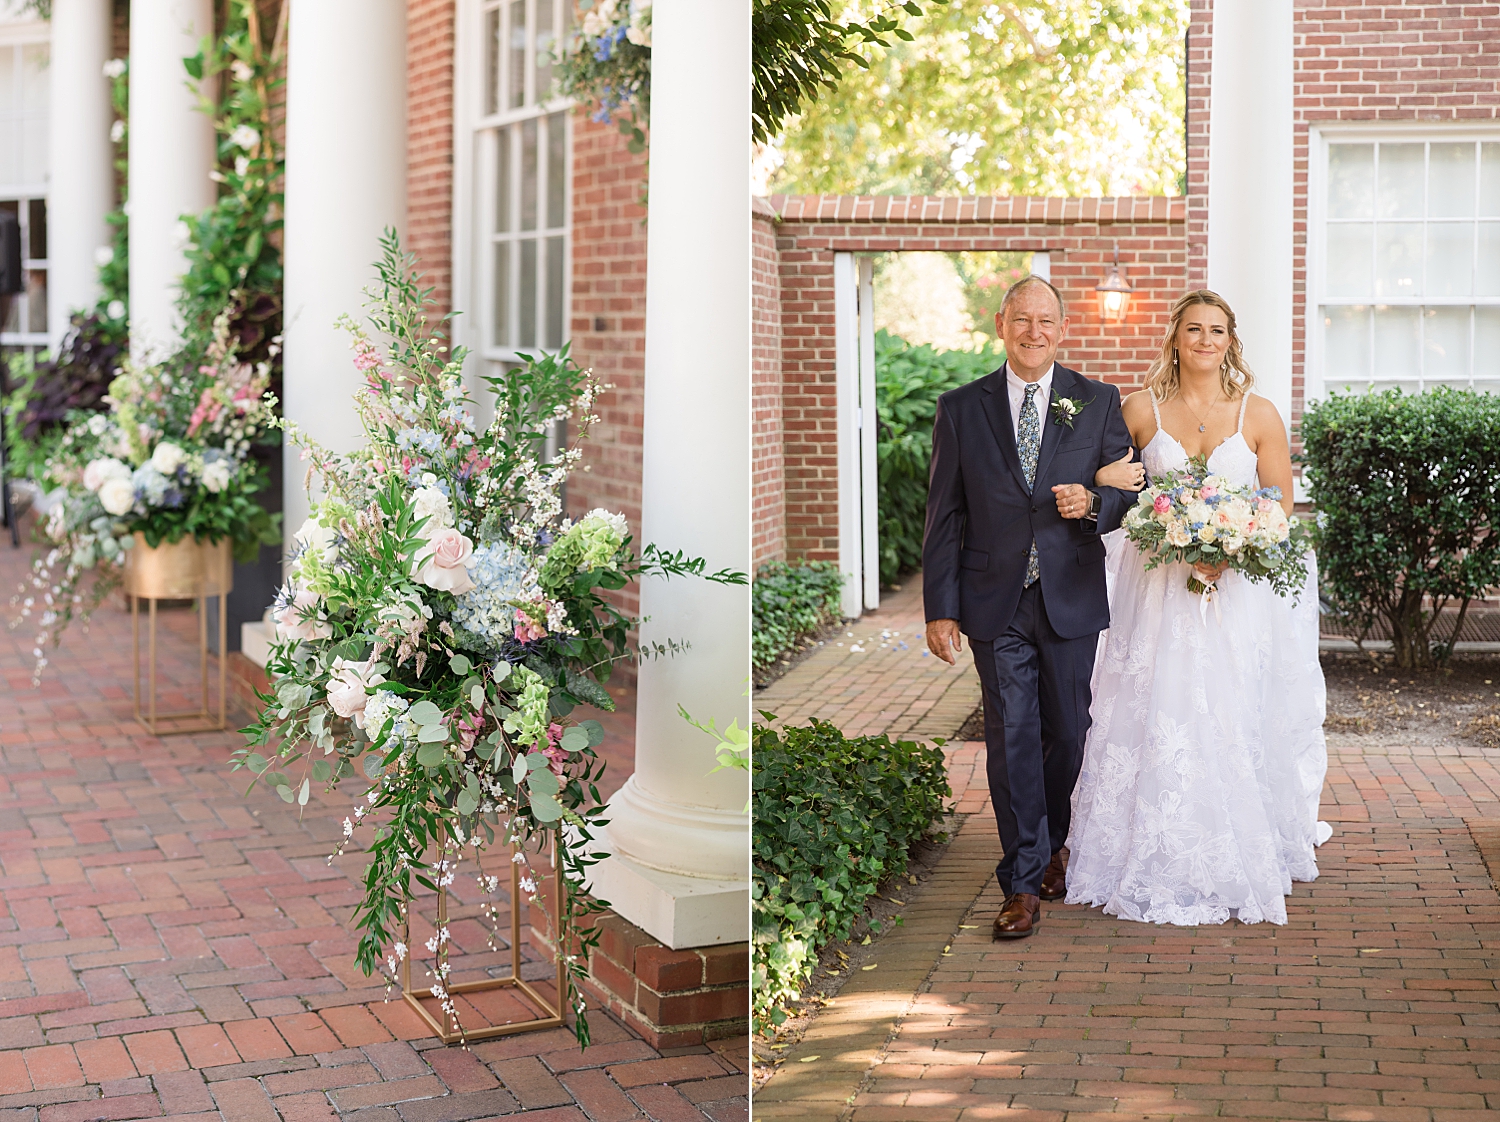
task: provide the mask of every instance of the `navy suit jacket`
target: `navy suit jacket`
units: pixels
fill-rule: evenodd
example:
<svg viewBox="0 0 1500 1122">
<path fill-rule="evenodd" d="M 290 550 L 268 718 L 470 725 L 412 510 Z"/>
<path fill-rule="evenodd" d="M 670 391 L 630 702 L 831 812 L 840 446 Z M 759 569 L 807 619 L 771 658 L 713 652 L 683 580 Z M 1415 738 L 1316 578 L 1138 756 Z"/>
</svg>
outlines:
<svg viewBox="0 0 1500 1122">
<path fill-rule="evenodd" d="M 1048 405 L 1043 409 L 1041 442 L 1034 491 L 1028 491 L 1017 448 L 1004 368 L 940 396 L 935 419 L 923 553 L 925 619 L 957 619 L 963 632 L 978 641 L 994 641 L 1008 628 L 1020 600 L 1031 542 L 1037 543 L 1043 598 L 1051 627 L 1063 638 L 1077 638 L 1109 627 L 1102 534 L 1117 528 L 1136 495 L 1093 483 L 1097 469 L 1124 456 L 1132 446 L 1117 388 L 1056 365 Z M 1100 493 L 1098 521 L 1062 519 L 1051 486 L 1079 483 Z M 1071 428 L 1060 425 L 1050 405 L 1062 397 L 1085 403 Z"/>
</svg>

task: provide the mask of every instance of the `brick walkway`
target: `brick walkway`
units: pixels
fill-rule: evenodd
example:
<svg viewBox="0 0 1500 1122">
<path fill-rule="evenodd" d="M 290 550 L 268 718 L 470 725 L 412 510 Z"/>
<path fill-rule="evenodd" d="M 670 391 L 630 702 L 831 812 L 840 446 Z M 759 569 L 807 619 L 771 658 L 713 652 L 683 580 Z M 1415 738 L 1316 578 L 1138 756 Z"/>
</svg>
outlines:
<svg viewBox="0 0 1500 1122">
<path fill-rule="evenodd" d="M 237 1122 L 316 1122 L 336 1118 L 376 1122 L 462 1122 L 505 1115 L 541 1122 L 747 1118 L 744 1042 L 659 1054 L 602 1011 L 591 1012 L 595 1045 L 581 1054 L 568 1030 L 543 1031 L 460 1048 L 439 1046 L 410 1011 L 356 969 L 347 921 L 358 895 L 359 857 L 326 863 L 353 791 L 322 800 L 316 792 L 302 817 L 272 794 L 243 795 L 244 781 L 225 767 L 237 735 L 147 737 L 129 718 L 130 617 L 106 607 L 89 633 L 70 631 L 38 691 L 31 688 L 31 624 L 0 637 L 0 1122 L 88 1122 L 166 1117 Z M 191 612 L 168 612 L 165 663 L 180 681 L 197 634 Z M 477 921 L 454 922 L 456 940 L 473 970 L 491 965 Z M 30 555 L 0 546 L 0 605 L 6 605 Z M 550 974 L 547 962 L 528 961 L 527 976 Z M 472 900 L 455 915 L 473 916 Z"/>
<path fill-rule="evenodd" d="M 994 944 L 987 929 L 1001 902 L 991 871 L 997 845 L 976 743 L 950 749 L 950 773 L 966 822 L 921 895 L 909 898 L 905 925 L 879 941 L 878 968 L 854 976 L 756 1095 L 756 1119 L 946 1122 L 988 1119 L 1047 1122 L 1097 1117 L 1157 1119 L 1196 1117 L 1442 1122 L 1493 1117 L 1500 1108 L 1500 900 L 1483 861 L 1500 874 L 1500 751 L 1469 747 L 1367 750 L 1350 741 L 1332 746 L 1322 816 L 1335 825 L 1335 836 L 1319 851 L 1320 879 L 1295 888 L 1288 925 L 1170 928 L 1125 923 L 1084 907 L 1046 904 L 1040 933 L 1018 944 Z M 885 701 L 849 693 L 836 699 L 841 711 L 877 724 Z"/>
<path fill-rule="evenodd" d="M 879 734 L 920 739 L 951 736 L 980 704 L 979 682 L 965 653 L 956 669 L 931 656 L 925 646 L 920 574 L 905 578 L 901 592 L 883 594 L 881 608 L 850 624 L 766 689 L 755 692 L 755 708 L 776 713 L 780 723 L 798 724 L 814 717 L 829 720 L 850 736 Z"/>
</svg>

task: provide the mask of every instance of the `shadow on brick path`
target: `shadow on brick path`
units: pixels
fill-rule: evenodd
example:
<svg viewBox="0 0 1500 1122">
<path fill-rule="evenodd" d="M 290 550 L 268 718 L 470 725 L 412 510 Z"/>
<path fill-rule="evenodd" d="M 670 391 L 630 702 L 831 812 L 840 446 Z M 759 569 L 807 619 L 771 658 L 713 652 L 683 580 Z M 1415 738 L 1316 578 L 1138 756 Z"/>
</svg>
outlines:
<svg viewBox="0 0 1500 1122">
<path fill-rule="evenodd" d="M 779 724 L 799 724 L 816 717 L 833 723 L 849 736 L 889 734 L 893 739 L 951 737 L 980 704 L 980 688 L 966 644 L 955 668 L 928 654 L 925 644 L 920 574 L 908 574 L 899 593 L 882 593 L 882 607 L 847 625 L 772 684 L 754 695 L 755 708 L 776 714 Z"/>
<path fill-rule="evenodd" d="M 601 1010 L 590 1012 L 595 1045 L 582 1054 L 565 1028 L 503 1038 L 464 1049 L 441 1047 L 413 1014 L 357 969 L 348 921 L 360 894 L 358 854 L 327 864 L 354 792 L 314 797 L 302 815 L 262 789 L 249 795 L 226 762 L 241 738 L 232 733 L 153 738 L 129 717 L 130 616 L 106 605 L 88 631 L 70 630 L 38 689 L 31 686 L 33 624 L 0 634 L 0 1117 L 6 1122 L 95 1122 L 166 1117 L 233 1122 L 320 1122 L 337 1118 L 385 1122 L 458 1122 L 509 1115 L 540 1122 L 643 1118 L 736 1120 L 747 1118 L 744 1041 L 662 1055 Z M 164 686 L 196 679 L 196 618 L 190 610 L 162 613 Z M 471 888 L 453 925 L 460 969 L 478 972 L 502 959 L 488 951 Z M 27 569 L 30 552 L 0 546 L 0 609 L 10 622 L 9 597 Z M 616 785 L 629 770 L 629 746 L 615 753 Z M 527 960 L 526 974 L 548 974 L 545 962 Z"/>
<path fill-rule="evenodd" d="M 877 967 L 852 978 L 831 1007 L 821 1011 L 754 1100 L 757 1120 L 885 1122 L 1060 1122 L 1064 1120 L 1210 1117 L 1437 1122 L 1495 1118 L 1500 1104 L 1500 900 L 1475 841 L 1500 868 L 1500 751 L 1467 745 L 1375 748 L 1334 740 L 1321 814 L 1336 830 L 1319 852 L 1320 878 L 1293 887 L 1288 924 L 1183 928 L 1128 923 L 1078 905 L 1044 904 L 1042 929 L 1021 943 L 991 943 L 988 926 L 1002 901 L 991 871 L 998 849 L 978 743 L 949 746 L 950 776 L 966 822 L 920 896 L 908 897 L 906 925 L 881 940 Z M 813 689 L 785 695 L 856 730 L 896 727 L 913 710 L 860 686 L 854 655 L 842 652 L 822 674 L 842 690 L 818 703 Z"/>
</svg>

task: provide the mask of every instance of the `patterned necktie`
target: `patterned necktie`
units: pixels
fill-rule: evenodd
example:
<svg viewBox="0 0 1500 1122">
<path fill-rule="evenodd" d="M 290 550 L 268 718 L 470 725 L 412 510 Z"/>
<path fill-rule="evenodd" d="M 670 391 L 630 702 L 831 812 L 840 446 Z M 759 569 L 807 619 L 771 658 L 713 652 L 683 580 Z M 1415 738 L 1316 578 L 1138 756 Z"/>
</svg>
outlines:
<svg viewBox="0 0 1500 1122">
<path fill-rule="evenodd" d="M 1017 426 L 1018 451 L 1028 489 L 1033 489 L 1038 464 L 1040 445 L 1040 421 L 1035 396 L 1039 388 L 1039 384 L 1030 384 L 1026 388 Z M 1023 587 L 1028 587 L 1039 579 L 1039 563 L 1035 540 L 1032 541 Z"/>
</svg>

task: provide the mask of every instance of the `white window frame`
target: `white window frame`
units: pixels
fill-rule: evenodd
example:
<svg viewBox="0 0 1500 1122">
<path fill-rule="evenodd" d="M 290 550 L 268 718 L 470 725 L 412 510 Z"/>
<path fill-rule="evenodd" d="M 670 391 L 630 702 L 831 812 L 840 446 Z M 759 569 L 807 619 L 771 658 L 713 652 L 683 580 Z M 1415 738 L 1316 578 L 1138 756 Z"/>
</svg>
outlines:
<svg viewBox="0 0 1500 1122">
<path fill-rule="evenodd" d="M 31 235 L 30 202 L 41 201 L 50 216 L 49 171 L 42 181 L 29 183 L 0 183 L 0 201 L 17 202 L 22 250 L 22 268 L 28 284 L 25 303 L 21 307 L 23 322 L 30 310 L 29 282 L 33 272 L 41 272 L 50 280 L 47 258 L 30 258 Z M 39 20 L 28 20 L 20 22 L 0 23 L 0 51 L 40 44 L 48 46 L 50 67 L 50 23 Z M 46 349 L 49 345 L 50 337 L 45 325 L 41 331 L 0 332 L 0 346 Z M 20 120 L 23 114 L 16 112 L 16 119 Z"/>
<path fill-rule="evenodd" d="M 495 141 L 505 127 L 531 119 L 539 120 L 538 229 L 524 233 L 538 237 L 539 253 L 545 253 L 546 236 L 563 236 L 562 318 L 561 343 L 568 342 L 570 331 L 573 236 L 572 190 L 573 158 L 572 98 L 560 98 L 534 103 L 536 68 L 534 36 L 527 36 L 525 106 L 485 113 L 486 67 L 485 12 L 500 7 L 503 38 L 511 0 L 458 0 L 457 13 L 454 91 L 453 288 L 454 309 L 462 313 L 453 322 L 453 336 L 480 361 L 470 366 L 471 378 L 495 371 L 518 360 L 517 348 L 494 345 L 490 337 L 494 282 Z M 546 157 L 541 141 L 549 114 L 563 113 L 564 157 L 563 225 L 559 228 L 540 226 L 545 221 Z M 526 0 L 529 27 L 534 27 L 537 4 L 555 2 L 554 35 L 561 35 L 560 20 L 573 0 Z M 557 349 L 542 346 L 546 291 L 538 290 L 538 343 L 521 349 L 529 353 L 547 353 Z M 519 308 L 519 290 L 512 292 L 512 300 Z M 521 231 L 512 230 L 506 237 L 515 238 Z M 520 268 L 512 259 L 513 276 Z"/>
<path fill-rule="evenodd" d="M 1304 401 L 1320 400 L 1342 389 L 1342 382 L 1327 380 L 1322 308 L 1329 305 L 1422 306 L 1471 306 L 1500 307 L 1500 296 L 1436 297 L 1429 295 L 1406 297 L 1325 297 L 1327 282 L 1326 237 L 1329 146 L 1338 143 L 1391 143 L 1500 142 L 1500 123 L 1493 121 L 1458 123 L 1421 121 L 1417 122 L 1346 122 L 1315 124 L 1309 127 L 1306 247 L 1306 289 L 1303 302 L 1304 358 Z M 1476 356 L 1471 318 L 1470 372 L 1472 381 Z M 1426 353 L 1419 333 L 1418 356 Z M 1451 384 L 1449 379 L 1440 379 L 1441 384 Z"/>
</svg>

